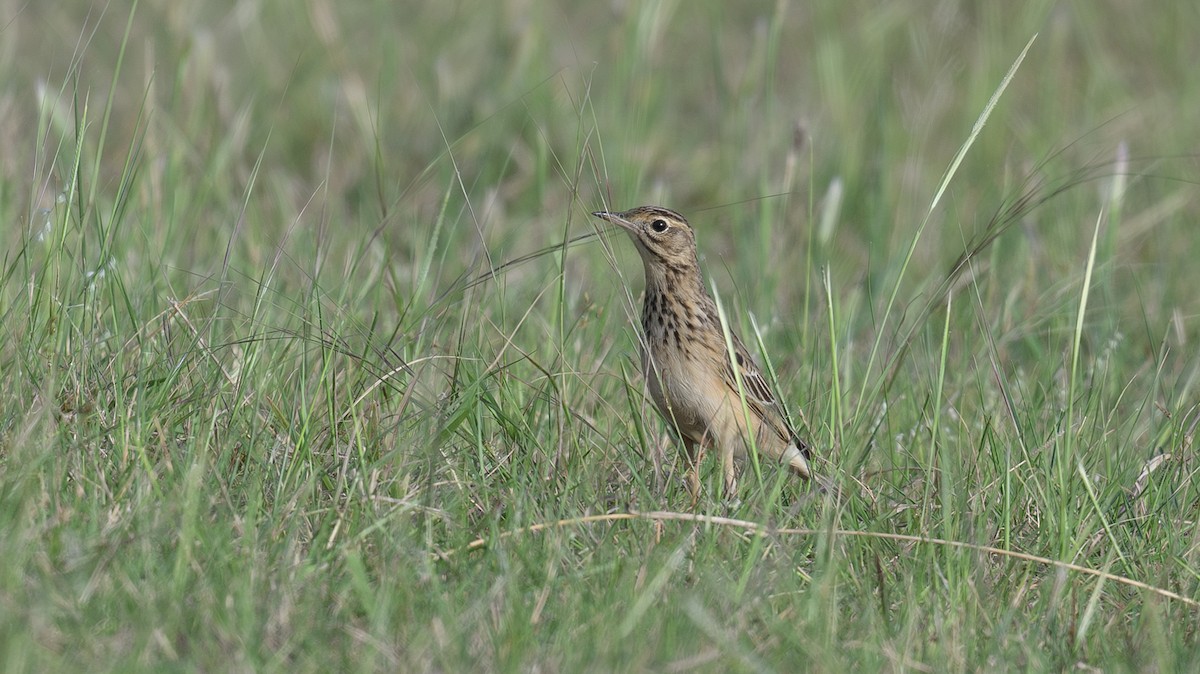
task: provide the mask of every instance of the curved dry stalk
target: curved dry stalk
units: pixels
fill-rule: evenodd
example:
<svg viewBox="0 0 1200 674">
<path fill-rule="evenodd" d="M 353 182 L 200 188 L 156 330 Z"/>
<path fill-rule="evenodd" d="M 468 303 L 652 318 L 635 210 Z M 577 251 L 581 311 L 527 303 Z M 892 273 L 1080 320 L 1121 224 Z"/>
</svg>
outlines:
<svg viewBox="0 0 1200 674">
<path fill-rule="evenodd" d="M 1179 601 L 1195 609 L 1200 609 L 1200 602 L 1172 591 L 1124 576 L 1071 563 L 1022 552 L 959 541 L 905 534 L 838 529 L 780 528 L 752 521 L 718 516 L 667 511 L 653 511 L 645 512 L 632 511 L 576 517 L 535 524 L 501 533 L 493 541 L 481 536 L 458 550 L 438 553 L 443 559 L 457 553 L 480 549 L 492 543 L 519 535 L 594 523 L 633 520 L 659 522 L 690 522 L 748 530 L 760 534 L 810 536 L 821 534 L 858 538 L 867 538 L 943 546 L 996 555 L 1070 571 L 1148 591 L 1163 597 Z"/>
</svg>

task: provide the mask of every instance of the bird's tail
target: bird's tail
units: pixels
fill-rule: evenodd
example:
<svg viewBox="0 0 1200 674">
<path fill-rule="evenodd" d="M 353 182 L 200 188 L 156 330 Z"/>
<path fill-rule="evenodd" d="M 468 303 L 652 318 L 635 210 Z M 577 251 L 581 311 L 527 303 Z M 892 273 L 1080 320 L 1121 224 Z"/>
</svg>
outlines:
<svg viewBox="0 0 1200 674">
<path fill-rule="evenodd" d="M 794 439 L 784 451 L 781 457 L 781 461 L 787 465 L 793 472 L 802 477 L 808 479 L 812 478 L 812 471 L 808 459 L 810 455 L 807 446 L 801 441 Z"/>
</svg>

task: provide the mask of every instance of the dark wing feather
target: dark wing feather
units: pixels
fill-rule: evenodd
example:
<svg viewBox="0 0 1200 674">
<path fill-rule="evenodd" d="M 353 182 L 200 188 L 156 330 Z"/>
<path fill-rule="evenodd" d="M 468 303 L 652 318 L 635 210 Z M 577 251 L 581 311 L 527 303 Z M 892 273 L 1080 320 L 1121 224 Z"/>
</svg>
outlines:
<svg viewBox="0 0 1200 674">
<path fill-rule="evenodd" d="M 801 440 L 789 424 L 768 383 L 757 364 L 736 334 L 730 333 L 733 342 L 734 360 L 739 370 L 746 401 L 751 410 L 782 438 L 791 441 L 807 457 L 811 459 L 808 445 Z M 732 389 L 737 390 L 737 380 L 733 368 L 733 364 L 727 361 L 725 375 Z"/>
</svg>

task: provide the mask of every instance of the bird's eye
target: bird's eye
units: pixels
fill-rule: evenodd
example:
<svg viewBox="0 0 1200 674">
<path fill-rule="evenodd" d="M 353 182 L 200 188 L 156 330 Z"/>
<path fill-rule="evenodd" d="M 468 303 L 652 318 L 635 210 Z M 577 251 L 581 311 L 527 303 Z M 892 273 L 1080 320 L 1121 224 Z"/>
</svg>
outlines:
<svg viewBox="0 0 1200 674">
<path fill-rule="evenodd" d="M 651 229 L 656 232 L 660 233 L 665 232 L 668 228 L 668 223 L 663 219 L 655 219 L 651 224 Z"/>
</svg>

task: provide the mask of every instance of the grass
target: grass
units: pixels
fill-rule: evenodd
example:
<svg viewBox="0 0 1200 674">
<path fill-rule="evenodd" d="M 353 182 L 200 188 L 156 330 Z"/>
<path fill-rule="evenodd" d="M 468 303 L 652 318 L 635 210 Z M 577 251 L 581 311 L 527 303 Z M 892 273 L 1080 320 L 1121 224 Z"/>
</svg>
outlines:
<svg viewBox="0 0 1200 674">
<path fill-rule="evenodd" d="M 1197 11 L 1145 15 L 1126 3 L 815 3 L 456 4 L 312 3 L 144 3 L 98 10 L 36 3 L 5 8 L 0 53 L 0 214 L 9 224 L 0 282 L 0 654 L 6 671 L 579 671 L 1188 669 L 1200 656 L 1195 628 L 1200 594 L 1194 447 L 1197 373 L 1194 251 Z M 706 465 L 706 494 L 693 512 L 672 441 L 642 392 L 635 327 L 642 274 L 629 241 L 596 231 L 589 211 L 658 202 L 688 214 L 699 230 L 702 260 L 735 328 L 763 353 L 785 401 L 840 491 L 815 493 L 765 466 L 745 472 L 737 507 L 717 499 L 720 471 Z M 1032 35 L 1038 36 L 977 134 L 971 131 Z"/>
</svg>

